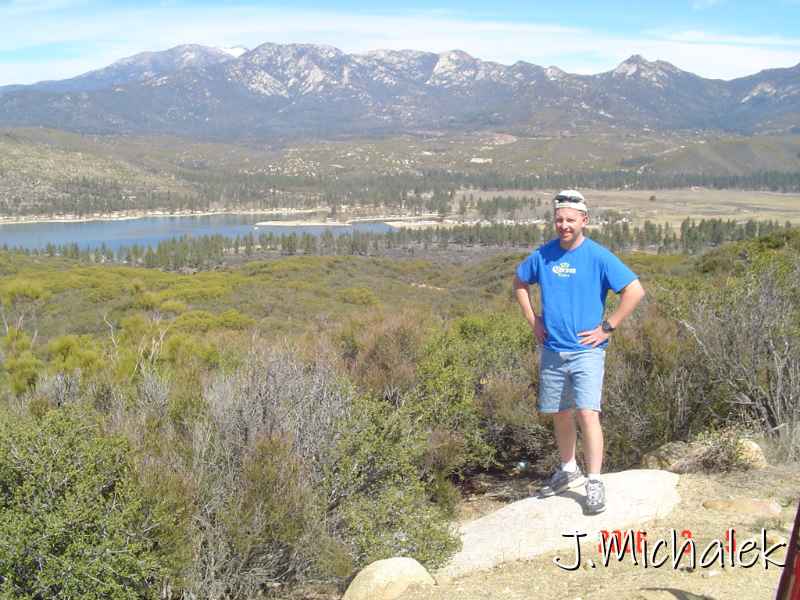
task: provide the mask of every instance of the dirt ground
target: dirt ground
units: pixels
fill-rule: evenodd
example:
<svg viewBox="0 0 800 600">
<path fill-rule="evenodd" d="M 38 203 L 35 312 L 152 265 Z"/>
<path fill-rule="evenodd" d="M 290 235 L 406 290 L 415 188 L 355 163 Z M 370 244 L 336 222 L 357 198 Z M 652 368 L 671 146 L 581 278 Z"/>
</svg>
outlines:
<svg viewBox="0 0 800 600">
<path fill-rule="evenodd" d="M 678 490 L 682 501 L 668 517 L 642 524 L 639 529 L 647 532 L 650 549 L 657 539 L 670 540 L 673 527 L 679 532 L 690 530 L 697 544 L 697 568 L 690 569 L 687 555 L 674 570 L 671 559 L 659 568 L 634 565 L 629 554 L 621 563 L 612 557 L 608 567 L 603 566 L 595 542 L 582 543 L 584 566 L 574 571 L 563 570 L 552 561 L 557 554 L 565 564 L 574 564 L 574 548 L 528 561 L 506 564 L 487 572 L 478 573 L 433 587 L 411 590 L 402 596 L 403 600 L 459 600 L 555 598 L 589 600 L 625 598 L 639 599 L 718 600 L 737 598 L 752 600 L 773 598 L 782 569 L 772 565 L 765 569 L 763 558 L 752 567 L 731 566 L 728 557 L 723 568 L 718 563 L 705 569 L 699 566 L 702 553 L 713 540 L 725 541 L 725 532 L 734 527 L 737 547 L 749 538 L 755 538 L 761 545 L 762 529 L 766 529 L 767 547 L 788 538 L 800 495 L 800 465 L 782 465 L 759 471 L 718 474 L 689 474 L 680 476 Z M 464 501 L 463 520 L 475 519 L 512 499 L 515 494 L 506 484 L 498 491 L 487 481 L 487 490 Z M 742 510 L 729 512 L 703 507 L 705 501 L 744 498 L 775 500 L 781 508 L 780 516 Z M 785 557 L 785 546 L 770 554 L 770 558 L 782 564 Z M 757 553 L 752 551 L 744 560 L 753 560 Z M 611 498 L 609 502 L 624 500 Z"/>
</svg>

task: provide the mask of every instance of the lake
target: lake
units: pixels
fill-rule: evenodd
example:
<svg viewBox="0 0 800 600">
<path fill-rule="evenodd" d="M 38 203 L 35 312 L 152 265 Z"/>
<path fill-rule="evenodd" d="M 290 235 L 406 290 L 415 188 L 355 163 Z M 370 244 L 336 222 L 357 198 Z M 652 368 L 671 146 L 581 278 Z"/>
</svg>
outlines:
<svg viewBox="0 0 800 600">
<path fill-rule="evenodd" d="M 308 233 L 317 236 L 329 229 L 335 236 L 355 232 L 385 233 L 394 229 L 381 222 L 359 223 L 349 226 L 255 226 L 260 221 L 275 220 L 275 214 L 221 214 L 202 216 L 149 217 L 129 220 L 77 222 L 72 223 L 50 222 L 0 225 L 0 246 L 17 247 L 29 249 L 44 249 L 48 243 L 59 245 L 77 243 L 81 249 L 97 248 L 102 244 L 115 251 L 121 247 L 130 247 L 134 245 L 155 247 L 161 241 L 187 236 L 194 237 L 220 235 L 233 238 L 251 233 L 255 235 L 270 233 L 284 235 Z"/>
</svg>

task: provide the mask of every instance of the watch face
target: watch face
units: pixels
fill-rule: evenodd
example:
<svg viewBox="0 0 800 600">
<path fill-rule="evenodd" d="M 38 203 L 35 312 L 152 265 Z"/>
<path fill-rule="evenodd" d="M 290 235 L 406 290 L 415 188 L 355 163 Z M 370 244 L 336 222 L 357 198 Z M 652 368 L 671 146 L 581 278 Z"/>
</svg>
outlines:
<svg viewBox="0 0 800 600">
<path fill-rule="evenodd" d="M 614 329 L 610 324 L 609 322 L 604 320 L 601 325 L 603 331 L 607 333 L 611 333 Z"/>
</svg>

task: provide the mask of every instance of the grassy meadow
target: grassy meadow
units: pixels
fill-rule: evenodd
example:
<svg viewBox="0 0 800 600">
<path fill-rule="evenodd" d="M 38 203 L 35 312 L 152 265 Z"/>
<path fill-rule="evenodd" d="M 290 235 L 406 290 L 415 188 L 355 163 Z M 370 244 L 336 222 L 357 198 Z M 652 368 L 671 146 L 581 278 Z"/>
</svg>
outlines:
<svg viewBox="0 0 800 600">
<path fill-rule="evenodd" d="M 800 194 L 728 189 L 691 188 L 687 189 L 645 190 L 582 190 L 593 213 L 597 214 L 606 211 L 616 211 L 629 219 L 632 223 L 640 226 L 647 220 L 656 223 L 667 223 L 676 228 L 687 218 L 696 220 L 707 219 L 732 220 L 736 222 L 774 220 L 782 224 L 788 221 L 794 224 L 800 223 Z M 457 197 L 472 197 L 476 200 L 490 200 L 497 197 L 528 198 L 541 198 L 545 205 L 558 190 L 461 190 Z"/>
</svg>

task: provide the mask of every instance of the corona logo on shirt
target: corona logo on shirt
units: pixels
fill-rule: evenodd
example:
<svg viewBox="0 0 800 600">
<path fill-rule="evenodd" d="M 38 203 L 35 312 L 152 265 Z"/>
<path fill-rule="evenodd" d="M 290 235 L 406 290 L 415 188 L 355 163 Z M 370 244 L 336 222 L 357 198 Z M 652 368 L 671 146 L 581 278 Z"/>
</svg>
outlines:
<svg viewBox="0 0 800 600">
<path fill-rule="evenodd" d="M 566 262 L 561 263 L 553 266 L 552 269 L 553 273 L 560 277 L 569 277 L 576 273 L 576 269 Z"/>
</svg>

